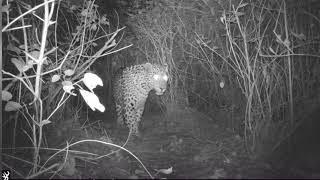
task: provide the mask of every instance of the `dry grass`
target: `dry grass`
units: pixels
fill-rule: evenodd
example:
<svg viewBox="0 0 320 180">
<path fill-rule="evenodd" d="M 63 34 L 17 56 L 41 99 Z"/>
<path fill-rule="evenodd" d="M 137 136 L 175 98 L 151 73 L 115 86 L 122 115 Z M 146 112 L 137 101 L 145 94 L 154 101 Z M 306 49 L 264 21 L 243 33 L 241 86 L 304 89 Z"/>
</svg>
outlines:
<svg viewBox="0 0 320 180">
<path fill-rule="evenodd" d="M 288 5 L 283 1 L 232 1 L 221 4 L 217 1 L 168 1 L 164 0 L 159 2 L 151 12 L 133 17 L 129 21 L 137 37 L 135 51 L 139 51 L 137 59 L 169 64 L 171 74 L 170 87 L 170 93 L 167 100 L 176 102 L 182 100 L 187 104 L 208 112 L 217 109 L 239 109 L 237 116 L 241 116 L 231 128 L 236 129 L 243 125 L 243 133 L 247 142 L 248 152 L 262 152 L 271 148 L 276 144 L 294 128 L 297 120 L 295 116 L 296 111 L 295 106 L 298 99 L 312 98 L 318 87 L 316 83 L 320 72 L 316 69 L 319 65 L 319 52 L 315 50 L 319 45 L 319 38 L 314 35 L 315 29 L 319 29 L 319 20 L 314 9 L 306 10 L 312 6 L 307 3 L 303 4 L 304 9 L 298 10 L 300 5 L 293 2 Z M 297 18 L 296 11 L 301 14 L 313 25 L 312 29 L 305 26 L 301 19 Z M 241 96 L 237 101 L 234 96 Z"/>
<path fill-rule="evenodd" d="M 76 10 L 62 3 L 53 4 L 49 1 L 33 6 L 34 10 L 41 10 L 37 16 L 26 9 L 24 4 L 13 2 L 15 9 L 6 13 L 4 23 L 8 24 L 2 30 L 7 40 L 8 57 L 16 58 L 27 64 L 32 59 L 35 63 L 26 71 L 18 71 L 11 61 L 4 62 L 3 79 L 4 90 L 12 92 L 14 101 L 21 103 L 22 107 L 13 117 L 16 123 L 21 116 L 26 122 L 26 136 L 32 144 L 33 156 L 31 160 L 25 160 L 6 154 L 9 158 L 26 162 L 32 166 L 26 176 L 34 177 L 46 172 L 56 173 L 63 167 L 61 163 L 41 164 L 39 151 L 47 145 L 44 128 L 50 120 L 60 119 L 63 113 L 60 109 L 65 108 L 69 95 L 63 90 L 61 84 L 50 83 L 53 74 L 60 74 L 69 81 L 76 82 L 92 65 L 98 58 L 118 52 L 128 47 L 131 42 L 133 47 L 112 57 L 114 64 L 110 61 L 107 68 L 103 69 L 109 79 L 104 82 L 111 82 L 111 75 L 117 65 L 141 63 L 147 61 L 163 64 L 168 63 L 170 72 L 169 91 L 165 97 L 166 102 L 192 106 L 202 111 L 216 115 L 218 111 L 228 111 L 231 116 L 223 119 L 235 132 L 244 135 L 248 152 L 255 153 L 264 153 L 276 148 L 285 138 L 289 137 L 299 124 L 298 119 L 305 112 L 299 104 L 319 96 L 320 67 L 319 36 L 320 22 L 318 9 L 315 2 L 290 2 L 275 0 L 270 1 L 264 0 L 253 1 L 235 0 L 225 1 L 189 0 L 181 1 L 161 0 L 154 2 L 155 6 L 151 11 L 132 16 L 128 19 L 128 24 L 134 36 L 125 37 L 126 42 L 119 44 L 123 37 L 119 35 L 123 28 L 111 28 L 110 22 L 98 13 L 97 8 L 87 0 L 84 7 Z M 67 161 L 70 143 L 66 148 L 58 151 L 65 154 L 63 163 Z M 68 119 L 77 117 L 80 106 L 78 105 L 73 111 Z M 64 9 L 57 15 L 51 16 L 55 7 Z M 66 77 L 65 70 L 75 70 L 71 77 Z M 111 86 L 108 85 L 107 95 L 111 98 Z M 104 41 L 104 45 L 100 47 L 97 42 Z M 2 162 L 6 167 L 14 169 L 8 164 Z M 17 170 L 16 175 L 25 176 Z"/>
<path fill-rule="evenodd" d="M 30 155 L 29 153 L 24 160 L 13 155 L 9 155 L 13 151 L 8 151 L 7 157 L 24 162 L 32 166 L 30 172 L 18 172 L 25 169 L 7 164 L 7 162 L 0 162 L 9 169 L 13 170 L 16 174 L 23 178 L 27 177 L 32 178 L 49 171 L 55 174 L 62 170 L 68 155 L 69 146 L 67 143 L 65 159 L 63 163 L 56 163 L 49 165 L 41 161 L 40 149 L 48 146 L 45 135 L 47 131 L 47 125 L 63 117 L 61 107 L 71 110 L 68 106 L 65 106 L 68 99 L 77 93 L 77 88 L 81 87 L 81 79 L 85 73 L 89 71 L 91 66 L 98 58 L 112 54 L 122 50 L 131 45 L 120 47 L 118 46 L 121 39 L 117 35 L 125 28 L 116 28 L 113 32 L 106 17 L 100 15 L 94 1 L 86 1 L 83 5 L 75 6 L 60 1 L 57 3 L 51 0 L 46 0 L 38 4 L 26 3 L 21 1 L 17 2 L 5 2 L 7 10 L 4 14 L 6 15 L 5 25 L 2 29 L 6 40 L 6 56 L 12 60 L 7 62 L 2 71 L 4 75 L 3 82 L 4 86 L 3 90 L 12 95 L 11 102 L 17 102 L 15 108 L 7 111 L 12 111 L 15 115 L 15 126 L 13 136 L 13 149 L 16 148 L 15 139 L 17 121 L 23 119 L 25 124 L 22 126 L 24 135 L 31 145 L 32 158 L 28 159 Z M 70 118 L 77 118 L 77 112 L 80 109 L 76 109 L 69 114 Z M 72 92 L 65 89 L 67 82 L 73 86 Z M 97 42 L 103 38 L 104 44 L 99 47 Z M 10 124 L 10 118 L 3 122 Z M 9 116 L 10 112 L 4 116 Z M 54 79 L 54 76 L 59 77 Z"/>
</svg>

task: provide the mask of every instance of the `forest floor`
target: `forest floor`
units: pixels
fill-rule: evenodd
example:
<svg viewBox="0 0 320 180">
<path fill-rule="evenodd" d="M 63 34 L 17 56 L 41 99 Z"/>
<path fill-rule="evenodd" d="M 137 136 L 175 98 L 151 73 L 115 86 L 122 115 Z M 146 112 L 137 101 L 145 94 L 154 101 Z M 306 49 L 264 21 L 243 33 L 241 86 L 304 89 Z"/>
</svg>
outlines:
<svg viewBox="0 0 320 180">
<path fill-rule="evenodd" d="M 141 138 L 131 138 L 125 148 L 138 157 L 150 173 L 150 175 L 132 155 L 125 151 L 101 142 L 113 143 L 122 146 L 126 141 L 129 129 L 118 127 L 113 123 L 108 123 L 102 120 L 88 121 L 84 122 L 80 119 L 63 119 L 48 131 L 47 130 L 45 143 L 48 147 L 60 149 L 80 140 L 99 140 L 100 142 L 83 142 L 68 148 L 68 153 L 62 152 L 50 159 L 54 152 L 47 149 L 41 152 L 41 164 L 48 160 L 47 167 L 57 162 L 64 165 L 57 173 L 51 172 L 42 174 L 39 178 L 55 178 L 63 179 L 68 178 L 85 179 L 89 178 L 98 179 L 130 178 L 134 179 L 141 178 L 158 178 L 209 179 L 232 178 L 236 179 L 249 178 L 320 178 L 320 159 L 318 155 L 320 148 L 317 136 L 313 136 L 313 140 L 308 135 L 307 140 L 302 140 L 306 145 L 297 145 L 297 153 L 291 156 L 283 155 L 292 160 L 287 164 L 276 160 L 258 158 L 258 156 L 249 155 L 246 151 L 244 138 L 238 134 L 221 125 L 224 116 L 220 114 L 213 119 L 194 109 L 176 105 L 167 105 L 166 113 L 145 112 L 142 119 L 140 128 Z M 320 108 L 308 118 L 317 120 L 320 115 Z M 104 157 L 95 160 L 92 155 L 80 153 L 80 151 L 97 154 Z M 16 169 L 26 169 L 26 175 L 30 167 L 12 162 L 17 165 Z M 310 120 L 309 127 L 302 131 L 309 131 L 312 127 L 316 128 L 320 123 L 315 124 Z M 32 153 L 24 150 L 20 155 L 24 157 L 33 157 L 24 155 Z M 309 146 L 310 142 L 314 142 L 315 146 Z"/>
<path fill-rule="evenodd" d="M 280 171 L 274 169 L 268 162 L 254 158 L 246 153 L 243 138 L 239 135 L 232 132 L 231 130 L 223 128 L 213 120 L 202 113 L 190 108 L 186 108 L 172 105 L 172 107 L 167 107 L 167 112 L 163 114 L 157 113 L 145 113 L 142 119 L 141 134 L 141 138 L 136 138 L 130 139 L 128 144 L 124 147 L 139 158 L 149 171 L 154 178 L 208 178 L 212 179 L 223 178 L 277 178 L 281 177 Z M 63 174 L 59 178 L 151 178 L 137 160 L 127 152 L 121 151 L 97 160 L 84 160 L 75 155 L 70 154 L 65 167 L 59 174 Z M 54 136 L 57 141 L 68 138 L 73 137 L 72 141 L 86 139 L 95 139 L 107 142 L 111 142 L 122 146 L 126 140 L 128 133 L 126 128 L 117 128 L 113 125 L 107 125 L 103 123 L 93 125 L 81 126 L 80 124 L 70 120 L 70 122 L 63 122 L 63 128 Z M 111 148 L 108 145 L 96 143 L 83 143 L 78 146 L 71 149 L 75 150 L 84 151 L 104 155 L 119 148 Z"/>
</svg>

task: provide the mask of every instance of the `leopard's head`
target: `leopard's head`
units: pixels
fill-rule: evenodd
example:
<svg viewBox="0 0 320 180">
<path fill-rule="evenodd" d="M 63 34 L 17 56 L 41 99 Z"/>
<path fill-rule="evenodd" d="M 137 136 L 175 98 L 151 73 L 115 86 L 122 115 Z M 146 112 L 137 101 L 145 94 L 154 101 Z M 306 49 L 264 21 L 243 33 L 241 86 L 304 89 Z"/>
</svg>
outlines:
<svg viewBox="0 0 320 180">
<path fill-rule="evenodd" d="M 146 63 L 145 66 L 149 75 L 149 81 L 151 89 L 154 89 L 156 94 L 157 95 L 161 95 L 166 91 L 167 87 L 167 83 L 169 78 L 168 71 L 168 66 L 166 65 L 156 65 L 148 63 Z"/>
</svg>

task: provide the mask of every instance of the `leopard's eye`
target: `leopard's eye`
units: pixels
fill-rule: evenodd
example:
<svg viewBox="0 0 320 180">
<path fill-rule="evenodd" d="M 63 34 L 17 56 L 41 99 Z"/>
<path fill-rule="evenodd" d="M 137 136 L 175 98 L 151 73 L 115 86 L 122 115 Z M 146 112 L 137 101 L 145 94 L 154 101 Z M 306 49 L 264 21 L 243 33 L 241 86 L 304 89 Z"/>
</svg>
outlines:
<svg viewBox="0 0 320 180">
<path fill-rule="evenodd" d="M 158 76 L 157 74 L 152 77 L 156 80 L 160 79 L 159 78 L 159 74 Z"/>
<path fill-rule="evenodd" d="M 168 80 L 168 76 L 166 75 L 164 75 L 163 78 L 166 82 Z"/>
</svg>

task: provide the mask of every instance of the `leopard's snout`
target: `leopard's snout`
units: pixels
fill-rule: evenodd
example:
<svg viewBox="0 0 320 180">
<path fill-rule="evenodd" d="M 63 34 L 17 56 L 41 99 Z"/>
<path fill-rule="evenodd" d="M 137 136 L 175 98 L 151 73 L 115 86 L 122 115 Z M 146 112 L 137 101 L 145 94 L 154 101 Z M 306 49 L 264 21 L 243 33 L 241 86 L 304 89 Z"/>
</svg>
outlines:
<svg viewBox="0 0 320 180">
<path fill-rule="evenodd" d="M 166 90 L 166 88 L 160 88 L 160 90 L 163 94 Z"/>
<path fill-rule="evenodd" d="M 155 91 L 156 95 L 162 95 L 166 90 L 166 88 L 163 88 L 159 87 L 161 88 L 156 88 Z"/>
</svg>

